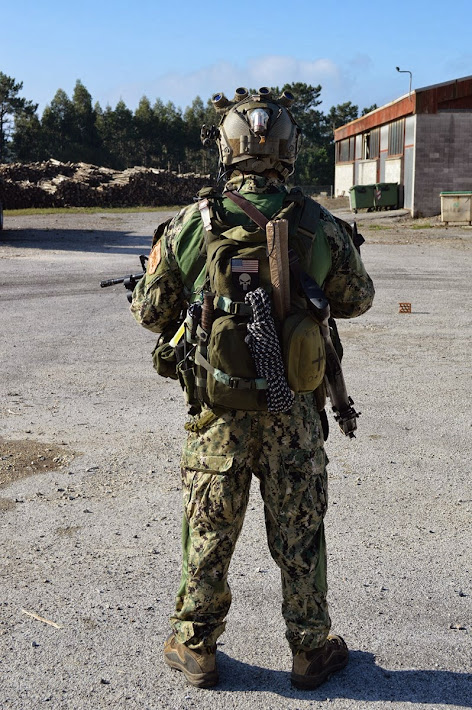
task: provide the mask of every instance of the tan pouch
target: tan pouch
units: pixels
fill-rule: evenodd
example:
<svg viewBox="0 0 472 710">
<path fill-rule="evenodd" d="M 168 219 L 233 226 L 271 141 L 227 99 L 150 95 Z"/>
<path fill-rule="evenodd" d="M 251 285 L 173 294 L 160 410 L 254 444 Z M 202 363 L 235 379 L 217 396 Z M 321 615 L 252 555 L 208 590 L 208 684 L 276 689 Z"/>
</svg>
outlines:
<svg viewBox="0 0 472 710">
<path fill-rule="evenodd" d="M 283 352 L 288 384 L 293 391 L 300 394 L 314 392 L 323 380 L 325 369 L 325 345 L 318 324 L 307 312 L 301 311 L 288 316 L 284 321 L 282 334 Z"/>
</svg>

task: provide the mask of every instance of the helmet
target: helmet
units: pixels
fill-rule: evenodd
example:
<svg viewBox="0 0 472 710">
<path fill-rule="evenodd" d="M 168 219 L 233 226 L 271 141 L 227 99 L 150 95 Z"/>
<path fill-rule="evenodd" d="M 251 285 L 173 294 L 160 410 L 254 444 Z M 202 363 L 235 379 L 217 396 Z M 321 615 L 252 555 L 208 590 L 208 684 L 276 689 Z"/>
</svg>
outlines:
<svg viewBox="0 0 472 710">
<path fill-rule="evenodd" d="M 288 108 L 295 98 L 289 91 L 274 100 L 268 87 L 262 87 L 257 94 L 249 95 L 246 89 L 238 88 L 231 103 L 222 93 L 216 94 L 211 98 L 215 108 L 222 116 L 218 129 L 202 127 L 202 144 L 207 145 L 214 140 L 218 145 L 220 165 L 228 167 L 233 166 L 243 171 L 261 173 L 269 169 L 274 169 L 285 179 L 293 172 L 300 145 L 300 129 Z"/>
</svg>

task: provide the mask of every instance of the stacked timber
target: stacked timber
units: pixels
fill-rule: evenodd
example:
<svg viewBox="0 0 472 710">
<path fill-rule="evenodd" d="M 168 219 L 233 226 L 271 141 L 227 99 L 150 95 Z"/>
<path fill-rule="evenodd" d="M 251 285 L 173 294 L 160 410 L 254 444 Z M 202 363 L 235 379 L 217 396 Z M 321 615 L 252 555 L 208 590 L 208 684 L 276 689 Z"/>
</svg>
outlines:
<svg viewBox="0 0 472 710">
<path fill-rule="evenodd" d="M 67 207 L 74 206 L 89 207 L 93 206 L 116 207 L 160 206 L 181 205 L 191 202 L 199 190 L 210 183 L 210 176 L 191 174 L 178 174 L 165 170 L 153 168 L 135 167 L 120 171 L 83 163 L 63 163 L 52 159 L 41 163 L 24 164 L 18 163 L 0 165 L 1 199 L 6 209 L 14 209 L 36 207 Z"/>
<path fill-rule="evenodd" d="M 37 207 L 51 207 L 55 205 L 53 196 L 43 189 L 40 185 L 29 180 L 14 181 L 9 179 L 3 179 L 1 187 L 0 201 L 5 209 L 15 209 Z"/>
</svg>

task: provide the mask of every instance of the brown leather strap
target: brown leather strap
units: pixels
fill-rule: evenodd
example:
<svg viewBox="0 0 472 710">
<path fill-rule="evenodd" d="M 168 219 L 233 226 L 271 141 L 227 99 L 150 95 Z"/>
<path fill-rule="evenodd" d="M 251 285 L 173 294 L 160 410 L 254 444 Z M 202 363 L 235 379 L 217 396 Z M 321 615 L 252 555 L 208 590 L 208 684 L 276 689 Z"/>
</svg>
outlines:
<svg viewBox="0 0 472 710">
<path fill-rule="evenodd" d="M 239 207 L 260 227 L 264 229 L 269 221 L 262 212 L 261 212 L 249 201 L 237 192 L 228 190 L 223 193 L 223 196 L 228 198 L 232 201 Z"/>
</svg>

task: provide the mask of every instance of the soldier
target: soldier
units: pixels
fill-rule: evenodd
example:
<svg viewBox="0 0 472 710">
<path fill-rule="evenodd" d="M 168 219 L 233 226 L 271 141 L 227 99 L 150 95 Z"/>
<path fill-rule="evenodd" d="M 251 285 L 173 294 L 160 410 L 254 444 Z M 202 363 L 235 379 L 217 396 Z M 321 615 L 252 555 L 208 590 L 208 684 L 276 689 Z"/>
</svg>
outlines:
<svg viewBox="0 0 472 710">
<path fill-rule="evenodd" d="M 310 287 L 320 283 L 335 318 L 353 318 L 370 309 L 375 291 L 346 226 L 296 188 L 289 192 L 284 184 L 293 171 L 300 145 L 300 130 L 289 108 L 293 98 L 287 91 L 276 99 L 263 87 L 255 96 L 240 88 L 231 102 L 221 93 L 212 100 L 221 117 L 219 127 L 202 127 L 203 144 L 217 141 L 221 176 L 227 181 L 222 194 L 210 188 L 200 191 L 198 202 L 185 208 L 156 230 L 146 273 L 134 290 L 131 311 L 140 324 L 161 335 L 152 358 L 159 374 L 179 378 L 186 395 L 190 417 L 181 461 L 184 511 L 182 577 L 171 622 L 172 632 L 164 646 L 164 660 L 169 666 L 182 672 L 194 687 L 212 687 L 218 682 L 216 643 L 224 628 L 231 600 L 227 571 L 245 515 L 252 474 L 258 478 L 264 506 L 268 545 L 281 574 L 286 637 L 293 655 L 292 685 L 312 690 L 348 663 L 348 648 L 340 636 L 329 634 L 331 624 L 327 604 L 326 557 L 323 521 L 327 506 L 327 478 L 324 445 L 326 348 L 317 321 L 309 311 Z M 276 250 L 285 271 L 274 275 L 269 262 Z M 268 247 L 268 222 L 283 237 Z M 289 244 L 284 246 L 284 224 Z"/>
</svg>

